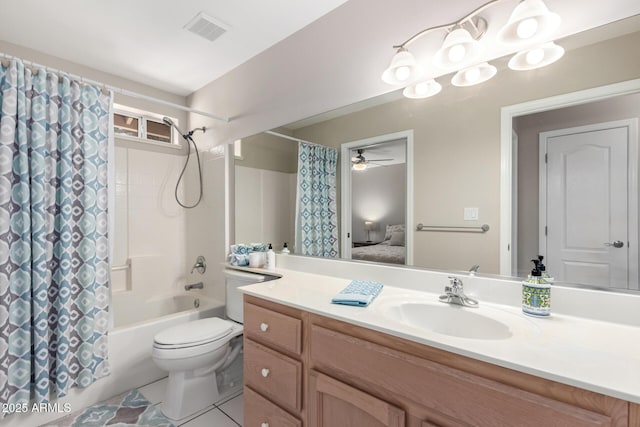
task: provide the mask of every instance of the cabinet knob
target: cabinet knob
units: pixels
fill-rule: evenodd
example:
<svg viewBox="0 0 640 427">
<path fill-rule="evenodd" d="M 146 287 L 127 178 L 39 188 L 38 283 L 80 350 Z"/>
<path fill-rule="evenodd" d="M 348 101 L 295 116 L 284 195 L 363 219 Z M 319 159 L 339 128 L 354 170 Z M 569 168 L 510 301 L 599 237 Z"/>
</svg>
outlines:
<svg viewBox="0 0 640 427">
<path fill-rule="evenodd" d="M 264 367 L 261 371 L 261 375 L 265 378 L 269 375 L 269 369 L 265 368 Z"/>
<path fill-rule="evenodd" d="M 261 423 L 261 427 L 269 427 L 269 423 Z"/>
<path fill-rule="evenodd" d="M 260 326 L 260 328 L 262 332 L 266 332 L 268 330 L 269 326 L 267 323 L 261 323 Z"/>
</svg>

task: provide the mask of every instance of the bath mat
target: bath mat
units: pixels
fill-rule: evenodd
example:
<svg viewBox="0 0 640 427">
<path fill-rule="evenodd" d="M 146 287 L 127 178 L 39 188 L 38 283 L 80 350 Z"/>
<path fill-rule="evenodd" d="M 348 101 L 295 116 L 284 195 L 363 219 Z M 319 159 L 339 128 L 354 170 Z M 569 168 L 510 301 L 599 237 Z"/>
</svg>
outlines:
<svg viewBox="0 0 640 427">
<path fill-rule="evenodd" d="M 87 408 L 84 410 L 64 417 L 55 421 L 43 425 L 40 427 L 103 427 L 108 426 L 119 427 L 138 426 L 161 427 L 175 427 L 163 414 L 136 389 L 130 391 L 108 400 Z"/>
</svg>

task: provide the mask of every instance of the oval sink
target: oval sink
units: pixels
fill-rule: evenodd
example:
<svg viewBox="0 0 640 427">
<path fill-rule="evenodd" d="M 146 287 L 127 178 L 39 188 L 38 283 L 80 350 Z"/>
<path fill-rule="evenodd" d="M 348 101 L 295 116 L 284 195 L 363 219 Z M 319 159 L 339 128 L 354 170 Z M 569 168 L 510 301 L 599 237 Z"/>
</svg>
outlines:
<svg viewBox="0 0 640 427">
<path fill-rule="evenodd" d="M 489 340 L 500 340 L 509 338 L 513 335 L 512 326 L 520 326 L 525 324 L 528 330 L 531 326 L 527 321 L 509 313 L 487 308 L 478 309 L 452 305 L 427 302 L 396 301 L 383 304 L 379 307 L 383 315 L 388 318 L 416 328 L 429 330 L 440 334 L 462 338 Z"/>
</svg>

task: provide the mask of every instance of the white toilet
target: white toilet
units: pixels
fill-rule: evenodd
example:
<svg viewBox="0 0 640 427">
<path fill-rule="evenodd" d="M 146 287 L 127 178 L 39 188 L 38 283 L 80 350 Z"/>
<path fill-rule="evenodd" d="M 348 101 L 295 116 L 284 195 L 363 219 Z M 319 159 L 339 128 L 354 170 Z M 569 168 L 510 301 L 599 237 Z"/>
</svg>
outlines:
<svg viewBox="0 0 640 427">
<path fill-rule="evenodd" d="M 242 309 L 242 294 L 236 288 L 245 285 L 264 281 L 268 278 L 261 275 L 230 270 L 225 270 L 226 294 L 226 314 L 229 320 L 218 318 L 206 318 L 185 323 L 160 332 L 155 336 L 152 351 L 152 358 L 158 367 L 169 372 L 166 394 L 161 407 L 163 413 L 172 420 L 180 420 L 219 401 L 221 397 L 218 387 L 217 377 L 236 360 L 242 349 L 243 316 Z"/>
</svg>

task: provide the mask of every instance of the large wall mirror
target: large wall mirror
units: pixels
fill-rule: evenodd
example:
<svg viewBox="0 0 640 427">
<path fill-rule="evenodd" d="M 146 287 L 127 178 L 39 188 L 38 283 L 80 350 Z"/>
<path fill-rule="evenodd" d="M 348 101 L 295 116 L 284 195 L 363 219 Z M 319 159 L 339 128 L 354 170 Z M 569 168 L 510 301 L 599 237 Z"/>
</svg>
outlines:
<svg viewBox="0 0 640 427">
<path fill-rule="evenodd" d="M 637 175 L 638 152 L 637 121 L 640 116 L 640 98 L 631 82 L 617 94 L 598 89 L 577 101 L 570 94 L 596 88 L 602 88 L 640 78 L 640 58 L 635 53 L 640 42 L 640 18 L 636 16 L 557 41 L 568 51 L 560 61 L 546 68 L 525 72 L 508 71 L 505 61 L 494 61 L 499 75 L 482 84 L 464 89 L 445 84 L 441 94 L 422 100 L 405 99 L 395 92 L 243 139 L 241 154 L 235 160 L 235 242 L 269 241 L 277 251 L 286 241 L 295 253 L 297 146 L 299 140 L 336 148 L 342 154 L 337 169 L 336 207 L 340 220 L 338 226 L 341 244 L 348 238 L 348 248 L 388 241 L 393 231 L 387 227 L 404 225 L 406 250 L 413 254 L 402 262 L 414 266 L 460 272 L 479 265 L 478 273 L 526 276 L 531 259 L 540 254 L 547 256 L 549 270 L 556 268 L 562 281 L 627 290 L 638 290 L 638 218 Z M 376 207 L 405 217 L 381 220 L 364 213 L 347 224 L 341 215 L 345 198 L 341 164 L 356 164 L 359 154 L 366 159 L 389 159 L 357 176 L 356 180 L 376 186 Z M 364 151 L 351 150 L 345 159 L 344 148 L 356 142 L 404 132 L 412 134 L 412 152 L 364 146 Z M 560 172 L 561 179 L 579 181 L 572 194 L 554 187 L 543 195 L 542 189 L 552 180 L 540 159 L 546 156 L 554 163 L 575 165 Z M 624 197 L 624 228 L 606 229 L 595 224 L 610 221 L 611 206 L 604 206 L 602 201 Z M 570 264 L 555 261 L 559 251 L 571 250 L 581 252 L 613 252 L 618 261 L 587 257 Z M 375 176 L 386 170 L 406 190 L 405 197 L 384 197 L 381 182 L 390 183 L 392 179 Z M 609 165 L 612 158 L 625 167 L 626 174 L 610 178 L 611 169 L 598 171 L 599 175 L 580 175 L 577 171 L 592 170 L 598 165 Z M 514 105 L 533 105 L 541 99 L 556 99 L 557 104 L 519 110 Z M 625 141 L 617 148 L 603 148 L 601 143 L 615 137 Z M 572 146 L 572 135 L 590 135 L 584 146 Z M 509 119 L 508 150 L 504 145 L 505 119 Z M 348 168 L 353 192 L 355 172 Z M 395 209 L 400 203 L 410 214 Z M 615 196 L 608 192 L 613 188 L 619 189 Z M 568 230 L 567 217 L 572 225 L 580 224 Z M 603 185 L 605 176 L 614 180 Z M 366 186 L 356 194 L 367 194 Z M 397 196 L 402 190 L 389 190 Z M 396 244 L 403 237 L 396 233 Z"/>
</svg>

